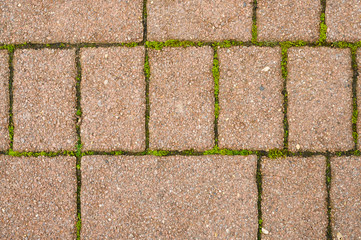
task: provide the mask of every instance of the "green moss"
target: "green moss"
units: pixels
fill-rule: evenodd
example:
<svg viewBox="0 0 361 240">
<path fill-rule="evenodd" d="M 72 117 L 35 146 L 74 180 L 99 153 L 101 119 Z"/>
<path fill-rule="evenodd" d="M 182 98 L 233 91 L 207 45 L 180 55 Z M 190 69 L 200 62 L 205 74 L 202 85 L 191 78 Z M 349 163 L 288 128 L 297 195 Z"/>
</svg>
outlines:
<svg viewBox="0 0 361 240">
<path fill-rule="evenodd" d="M 244 43 L 240 41 L 228 40 L 224 40 L 226 41 L 219 42 L 215 42 L 211 45 L 214 47 L 229 48 L 233 46 L 243 46 L 244 44 Z"/>
<path fill-rule="evenodd" d="M 213 64 L 212 71 L 214 82 L 214 89 L 215 107 L 215 123 L 216 125 L 218 120 L 219 114 L 219 97 L 218 99 L 219 91 L 219 76 L 220 78 L 219 69 L 219 63 L 217 51 L 217 47 L 213 47 L 214 51 Z"/>
<path fill-rule="evenodd" d="M 268 153 L 268 157 L 272 159 L 281 158 L 281 157 L 283 158 L 287 156 L 288 152 L 285 150 L 275 149 L 271 149 L 273 150 L 269 150 Z"/>
<path fill-rule="evenodd" d="M 170 152 L 169 151 L 161 150 L 148 150 L 147 154 L 149 155 L 160 156 L 165 156 L 169 155 Z"/>
<path fill-rule="evenodd" d="M 82 225 L 81 216 L 79 212 L 77 215 L 77 220 L 76 227 L 77 231 L 76 236 L 77 234 L 77 240 L 80 240 L 81 229 Z"/>
<path fill-rule="evenodd" d="M 257 151 L 243 150 L 235 150 L 223 149 L 219 149 L 218 146 L 215 146 L 213 149 L 209 150 L 203 152 L 203 155 L 217 155 L 215 154 L 224 155 L 241 155 L 245 156 L 253 154 L 257 154 Z"/>
<path fill-rule="evenodd" d="M 148 41 L 146 43 L 146 47 L 158 50 L 162 50 L 165 47 L 189 47 L 194 46 L 201 47 L 205 45 L 205 43 L 201 42 L 184 41 L 174 40 L 168 40 L 164 42 Z"/>
<path fill-rule="evenodd" d="M 320 17 L 320 32 L 319 45 L 321 45 L 325 43 L 326 41 L 327 26 L 325 22 L 325 13 L 322 13 Z"/>
</svg>

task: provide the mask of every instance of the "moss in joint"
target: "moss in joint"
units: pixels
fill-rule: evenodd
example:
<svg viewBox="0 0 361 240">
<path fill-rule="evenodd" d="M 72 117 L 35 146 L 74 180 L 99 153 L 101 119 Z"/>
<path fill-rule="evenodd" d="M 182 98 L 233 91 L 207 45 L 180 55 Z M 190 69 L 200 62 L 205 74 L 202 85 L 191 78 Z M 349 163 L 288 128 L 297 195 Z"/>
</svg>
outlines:
<svg viewBox="0 0 361 240">
<path fill-rule="evenodd" d="M 284 158 L 288 156 L 288 151 L 283 149 L 282 150 L 280 149 L 272 149 L 268 151 L 268 157 L 272 159 L 280 158 Z"/>
<path fill-rule="evenodd" d="M 253 154 L 257 154 L 257 151 L 243 150 L 237 150 L 223 149 L 219 149 L 218 146 L 215 146 L 213 149 L 203 152 L 203 155 L 240 155 L 247 156 Z"/>
<path fill-rule="evenodd" d="M 320 17 L 320 30 L 319 45 L 321 45 L 325 43 L 326 41 L 327 26 L 325 22 L 325 13 L 322 13 Z"/>
<path fill-rule="evenodd" d="M 184 41 L 174 40 L 168 40 L 164 42 L 148 41 L 146 43 L 146 47 L 151 48 L 157 50 L 161 50 L 165 47 L 189 47 L 194 46 L 201 47 L 205 45 L 205 43 L 201 42 Z"/>
<path fill-rule="evenodd" d="M 170 154 L 170 152 L 165 150 L 158 150 L 160 151 L 156 150 L 148 150 L 147 154 L 149 155 L 158 156 L 166 156 Z"/>
</svg>

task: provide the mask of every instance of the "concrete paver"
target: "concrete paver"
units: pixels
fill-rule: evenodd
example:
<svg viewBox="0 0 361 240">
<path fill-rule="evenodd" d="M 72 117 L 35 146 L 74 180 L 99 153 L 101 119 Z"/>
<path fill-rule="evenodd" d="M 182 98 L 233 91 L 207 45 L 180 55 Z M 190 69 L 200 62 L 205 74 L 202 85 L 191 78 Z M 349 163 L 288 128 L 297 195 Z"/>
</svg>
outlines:
<svg viewBox="0 0 361 240">
<path fill-rule="evenodd" d="M 8 128 L 9 120 L 9 89 L 8 85 L 9 81 L 9 65 L 8 60 L 9 62 L 9 57 L 7 51 L 4 50 L 0 51 L 0 151 L 8 150 L 9 146 L 9 132 Z"/>
<path fill-rule="evenodd" d="M 257 214 L 257 188 L 255 179 L 257 156 L 174 156 L 166 157 L 144 156 L 85 156 L 82 161 L 82 193 L 81 197 L 82 211 L 82 239 L 159 238 L 170 239 L 179 238 L 183 239 L 196 238 L 227 238 L 256 239 L 258 227 Z"/>
</svg>

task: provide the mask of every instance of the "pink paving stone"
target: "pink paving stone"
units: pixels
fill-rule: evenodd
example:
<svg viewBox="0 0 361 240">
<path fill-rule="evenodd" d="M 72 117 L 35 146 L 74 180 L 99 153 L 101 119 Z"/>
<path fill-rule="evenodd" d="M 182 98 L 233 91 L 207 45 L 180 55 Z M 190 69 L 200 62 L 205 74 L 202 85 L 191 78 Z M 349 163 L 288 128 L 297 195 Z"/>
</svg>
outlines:
<svg viewBox="0 0 361 240">
<path fill-rule="evenodd" d="M 328 28 L 327 31 L 327 41 L 348 41 L 352 42 L 361 41 L 361 0 L 327 0 L 326 11 L 326 24 Z"/>
<path fill-rule="evenodd" d="M 148 18 L 147 20 L 148 40 L 155 41 L 165 41 L 171 39 L 201 41 L 218 41 L 230 39 L 236 40 L 247 41 L 251 40 L 252 36 L 252 1 L 216 0 L 179 0 L 175 1 L 169 0 L 152 0 L 147 2 Z"/>
<path fill-rule="evenodd" d="M 266 150 L 274 148 L 283 148 L 283 97 L 282 93 L 284 79 L 283 81 L 281 70 L 281 55 L 280 48 L 252 47 L 233 47 L 229 49 L 221 48 L 218 51 L 220 72 L 219 87 L 219 105 L 220 109 L 219 113 L 218 128 L 219 138 L 218 143 L 220 148 L 239 149 L 251 149 Z"/>
<path fill-rule="evenodd" d="M 174 156 L 166 157 L 144 156 L 87 156 L 82 158 L 82 192 L 81 196 L 82 222 L 82 239 L 124 239 L 128 238 L 143 239 L 211 239 L 215 238 L 226 239 L 256 239 L 258 227 L 257 213 L 256 156 Z"/>
<path fill-rule="evenodd" d="M 82 119 L 81 130 L 81 137 L 84 150 L 111 151 L 117 150 L 136 151 L 143 151 L 145 148 L 145 87 L 144 64 L 144 47 L 138 47 L 132 48 L 119 47 L 115 48 L 86 48 L 81 50 L 81 63 L 82 71 L 81 94 Z"/>
<path fill-rule="evenodd" d="M 157 50 L 149 50 L 150 70 L 150 88 L 149 92 L 150 104 L 150 120 L 149 124 L 150 144 L 150 149 L 177 150 L 185 150 L 194 149 L 200 151 L 211 149 L 214 144 L 214 82 L 212 74 L 213 56 L 213 50 L 209 47 L 190 47 L 186 48 L 165 48 L 161 51 Z"/>
<path fill-rule="evenodd" d="M 74 150 L 77 139 L 75 125 L 76 101 L 76 86 L 75 50 L 44 49 L 40 50 L 28 49 L 23 50 L 16 50 L 14 57 L 14 73 L 13 92 L 14 102 L 13 106 L 14 132 L 14 151 L 51 151 Z"/>
<path fill-rule="evenodd" d="M 1 175 L 0 188 L 0 239 L 75 239 L 75 227 L 77 210 L 76 201 L 76 195 L 77 187 L 76 182 L 75 157 L 51 157 L 53 158 L 41 157 L 36 158 L 30 157 L 23 157 L 19 158 L 1 155 L 0 158 L 0 171 Z"/>
<path fill-rule="evenodd" d="M 317 41 L 319 37 L 321 6 L 320 1 L 316 0 L 257 0 L 257 19 L 258 41 L 294 41 L 298 40 L 311 41 Z"/>
<path fill-rule="evenodd" d="M 350 157 L 337 157 L 331 159 L 331 172 L 332 176 L 331 185 L 331 195 L 332 217 L 332 223 L 333 235 L 341 234 L 344 239 L 359 239 L 361 235 L 361 158 L 352 156 Z"/>
<path fill-rule="evenodd" d="M 327 218 L 326 195 L 327 195 L 325 174 L 326 172 L 326 159 L 322 156 L 314 156 L 316 157 L 301 158 L 299 157 L 274 159 L 264 158 L 262 164 L 262 210 L 263 228 L 269 232 L 269 234 L 262 234 L 262 239 L 325 239 L 327 226 Z"/>
<path fill-rule="evenodd" d="M 344 151 L 352 149 L 354 145 L 352 134 L 352 81 L 351 54 L 349 49 L 336 49 L 320 47 L 317 48 L 305 47 L 299 48 L 290 48 L 288 51 L 288 77 L 287 81 L 288 101 L 289 147 L 290 151 L 302 151 L 306 150 L 313 151 Z"/>
<path fill-rule="evenodd" d="M 60 0 L 55 1 L 51 0 L 36 1 L 22 0 L 8 0 L 0 2 L 0 38 L 0 42 L 5 43 L 21 43 L 25 42 L 40 43 L 71 42 L 69 43 L 90 42 L 128 42 L 141 41 L 143 37 L 142 13 L 143 11 L 143 0 L 120 1 L 118 0 L 99 0 L 95 1 L 73 0 L 72 1 Z"/>
<path fill-rule="evenodd" d="M 9 57 L 7 51 L 1 49 L 0 54 L 0 151 L 8 150 L 9 146 L 9 132 L 8 128 L 9 118 L 9 86 L 8 88 L 9 80 Z"/>
</svg>

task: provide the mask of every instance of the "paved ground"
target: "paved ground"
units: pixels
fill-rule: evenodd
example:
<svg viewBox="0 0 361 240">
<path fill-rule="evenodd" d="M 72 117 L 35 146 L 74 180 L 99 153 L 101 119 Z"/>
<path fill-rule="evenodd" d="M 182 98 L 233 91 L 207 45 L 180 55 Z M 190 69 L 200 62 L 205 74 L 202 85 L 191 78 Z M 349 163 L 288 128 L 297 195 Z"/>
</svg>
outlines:
<svg viewBox="0 0 361 240">
<path fill-rule="evenodd" d="M 228 0 L 106 0 L 93 1 L 79 0 L 45 1 L 9 0 L 0 3 L 0 239 L 338 239 L 361 239 L 361 144 L 358 135 L 361 131 L 361 58 L 361 0 L 273 0 L 242 1 Z"/>
</svg>

